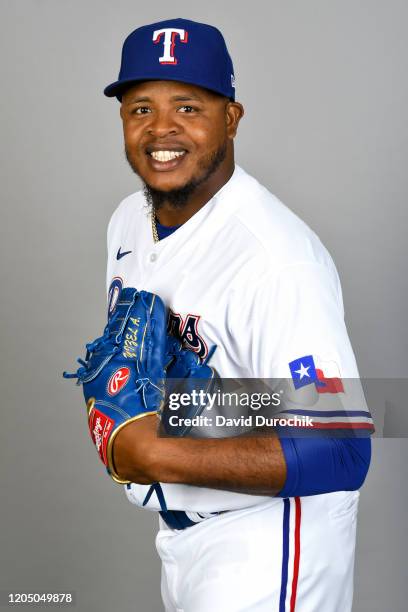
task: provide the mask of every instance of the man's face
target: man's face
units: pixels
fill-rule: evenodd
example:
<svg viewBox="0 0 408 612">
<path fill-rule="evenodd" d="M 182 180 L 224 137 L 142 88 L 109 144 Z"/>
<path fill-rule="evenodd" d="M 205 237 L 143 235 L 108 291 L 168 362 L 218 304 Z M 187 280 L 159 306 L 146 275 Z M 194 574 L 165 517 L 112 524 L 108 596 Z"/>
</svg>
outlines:
<svg viewBox="0 0 408 612">
<path fill-rule="evenodd" d="M 126 91 L 122 98 L 121 116 L 123 121 L 126 154 L 132 168 L 150 188 L 163 192 L 181 189 L 190 184 L 199 184 L 206 179 L 224 162 L 233 138 L 241 115 L 240 106 L 223 97 L 196 86 L 178 82 L 166 81 L 146 81 L 137 84 Z"/>
</svg>

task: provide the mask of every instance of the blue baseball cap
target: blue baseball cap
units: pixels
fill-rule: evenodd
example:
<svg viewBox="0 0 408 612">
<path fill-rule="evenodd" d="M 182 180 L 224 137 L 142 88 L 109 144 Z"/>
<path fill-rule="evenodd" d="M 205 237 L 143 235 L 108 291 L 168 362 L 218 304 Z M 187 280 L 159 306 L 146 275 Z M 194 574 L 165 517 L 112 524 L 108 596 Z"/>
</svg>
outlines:
<svg viewBox="0 0 408 612">
<path fill-rule="evenodd" d="M 170 80 L 193 84 L 214 91 L 235 101 L 235 81 L 233 65 L 221 32 L 213 26 L 179 18 L 162 21 L 137 28 L 126 39 L 123 45 L 121 64 L 118 80 L 104 88 L 104 94 L 109 97 L 117 97 L 119 101 L 126 88 L 139 81 L 154 80 Z"/>
</svg>

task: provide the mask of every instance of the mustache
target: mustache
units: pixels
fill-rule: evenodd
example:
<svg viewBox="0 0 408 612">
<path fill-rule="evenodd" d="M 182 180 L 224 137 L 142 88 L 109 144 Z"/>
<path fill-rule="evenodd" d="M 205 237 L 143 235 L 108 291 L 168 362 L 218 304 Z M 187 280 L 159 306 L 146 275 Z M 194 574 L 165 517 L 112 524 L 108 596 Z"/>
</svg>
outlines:
<svg viewBox="0 0 408 612">
<path fill-rule="evenodd" d="M 181 209 L 185 207 L 198 187 L 207 181 L 225 159 L 227 152 L 227 141 L 224 141 L 217 150 L 211 153 L 197 164 L 199 175 L 194 177 L 181 187 L 169 190 L 160 190 L 155 188 L 144 181 L 132 159 L 130 152 L 125 145 L 125 152 L 126 158 L 130 166 L 135 173 L 142 181 L 144 185 L 143 190 L 147 204 L 150 210 L 157 211 L 161 209 L 165 203 L 176 209 Z"/>
</svg>

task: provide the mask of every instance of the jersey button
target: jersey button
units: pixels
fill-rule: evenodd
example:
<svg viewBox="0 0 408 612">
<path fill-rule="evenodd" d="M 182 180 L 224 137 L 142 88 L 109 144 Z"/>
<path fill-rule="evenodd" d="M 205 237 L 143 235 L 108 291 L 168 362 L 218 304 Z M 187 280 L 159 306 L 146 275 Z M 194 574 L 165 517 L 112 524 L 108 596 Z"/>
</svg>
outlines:
<svg viewBox="0 0 408 612">
<path fill-rule="evenodd" d="M 150 256 L 150 262 L 154 263 L 157 259 L 157 254 L 153 253 Z"/>
</svg>

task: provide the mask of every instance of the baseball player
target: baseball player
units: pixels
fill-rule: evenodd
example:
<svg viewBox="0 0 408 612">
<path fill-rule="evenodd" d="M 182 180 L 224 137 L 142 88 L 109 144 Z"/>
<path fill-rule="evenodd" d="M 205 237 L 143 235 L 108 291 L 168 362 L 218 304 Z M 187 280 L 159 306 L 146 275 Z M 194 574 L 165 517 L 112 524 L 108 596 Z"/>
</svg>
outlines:
<svg viewBox="0 0 408 612">
<path fill-rule="evenodd" d="M 359 377 L 345 325 L 340 282 L 331 257 L 313 231 L 245 170 L 235 164 L 233 144 L 244 109 L 235 98 L 234 68 L 222 35 L 215 27 L 183 19 L 173 19 L 137 28 L 124 41 L 119 79 L 105 88 L 105 95 L 119 99 L 127 160 L 145 187 L 126 198 L 115 211 L 109 224 L 107 280 L 109 311 L 114 312 L 123 288 L 132 287 L 159 296 L 169 311 L 168 330 L 189 351 L 210 364 L 221 378 L 288 379 L 299 391 L 311 389 L 329 399 L 344 396 L 344 381 Z M 119 431 L 113 446 L 113 460 L 129 501 L 158 513 L 160 526 L 156 543 L 162 563 L 162 596 L 166 612 L 323 612 L 351 611 L 358 490 L 364 481 L 370 461 L 371 418 L 363 403 L 326 412 L 305 407 L 297 412 L 315 418 L 315 427 L 330 436 L 293 437 L 276 434 L 265 437 L 236 436 L 220 439 L 159 437 L 154 414 L 133 421 Z M 353 436 L 340 435 L 347 429 Z"/>
</svg>

